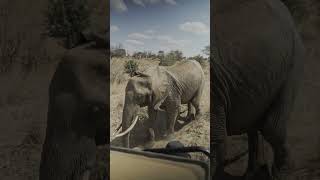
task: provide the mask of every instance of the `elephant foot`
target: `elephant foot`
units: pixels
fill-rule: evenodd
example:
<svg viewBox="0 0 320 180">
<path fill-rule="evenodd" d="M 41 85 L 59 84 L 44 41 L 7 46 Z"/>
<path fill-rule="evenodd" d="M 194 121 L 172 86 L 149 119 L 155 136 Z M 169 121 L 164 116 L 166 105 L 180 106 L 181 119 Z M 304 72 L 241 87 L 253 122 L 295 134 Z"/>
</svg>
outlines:
<svg viewBox="0 0 320 180">
<path fill-rule="evenodd" d="M 155 142 L 155 133 L 153 128 L 150 128 L 148 129 L 149 133 L 149 140 L 146 144 L 145 147 L 148 148 L 152 148 L 154 146 Z"/>
<path fill-rule="evenodd" d="M 152 149 L 155 143 L 155 141 L 149 141 L 145 146 L 145 148 L 151 149 L 151 147 Z"/>
<path fill-rule="evenodd" d="M 195 114 L 195 119 L 200 120 L 202 115 L 202 114 L 203 113 L 199 112 Z"/>
<path fill-rule="evenodd" d="M 186 119 L 188 122 L 192 121 L 196 119 L 196 115 L 195 114 L 192 114 L 188 115 Z"/>
<path fill-rule="evenodd" d="M 155 141 L 155 134 L 154 129 L 150 128 L 148 129 L 149 133 L 149 140 L 151 141 Z"/>
</svg>

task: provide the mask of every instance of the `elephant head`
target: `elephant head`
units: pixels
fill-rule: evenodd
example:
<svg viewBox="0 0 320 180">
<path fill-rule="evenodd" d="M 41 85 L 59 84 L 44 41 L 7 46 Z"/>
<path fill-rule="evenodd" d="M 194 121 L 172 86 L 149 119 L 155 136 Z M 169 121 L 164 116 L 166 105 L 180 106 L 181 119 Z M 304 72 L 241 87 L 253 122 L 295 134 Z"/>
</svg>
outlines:
<svg viewBox="0 0 320 180">
<path fill-rule="evenodd" d="M 40 168 L 40 180 L 73 179 L 79 179 L 88 176 L 88 172 L 95 162 L 96 152 L 96 146 L 109 143 L 109 135 L 107 107 L 107 96 L 109 95 L 107 85 L 108 75 L 107 71 L 108 65 L 106 55 L 97 50 L 82 48 L 71 50 L 65 55 L 58 65 L 49 86 L 49 98 L 46 135 L 43 147 Z"/>
<path fill-rule="evenodd" d="M 163 102 L 164 102 L 168 95 L 168 81 L 169 75 L 167 71 L 162 67 L 155 67 L 157 68 L 152 68 L 147 71 L 143 73 L 138 73 L 129 80 L 126 87 L 125 92 L 126 92 L 125 96 L 125 100 L 122 118 L 122 132 L 126 132 L 123 137 L 123 143 L 124 147 L 129 147 L 129 138 L 130 134 L 129 132 L 133 127 L 136 121 L 132 122 L 135 118 L 140 107 L 148 106 L 149 110 L 149 122 L 153 121 L 155 117 L 154 115 L 155 111 L 162 111 L 161 106 Z"/>
</svg>

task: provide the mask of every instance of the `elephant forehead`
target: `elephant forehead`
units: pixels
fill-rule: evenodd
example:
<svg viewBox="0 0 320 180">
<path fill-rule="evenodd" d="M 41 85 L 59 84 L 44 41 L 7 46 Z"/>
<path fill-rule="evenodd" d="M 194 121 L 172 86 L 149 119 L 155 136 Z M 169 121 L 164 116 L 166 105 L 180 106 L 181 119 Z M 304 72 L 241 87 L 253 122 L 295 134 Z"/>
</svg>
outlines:
<svg viewBox="0 0 320 180">
<path fill-rule="evenodd" d="M 85 50 L 81 51 L 77 49 L 69 51 L 65 54 L 60 63 L 59 67 L 60 71 L 57 70 L 58 73 L 62 73 L 61 72 L 69 74 L 69 79 L 69 83 L 74 85 L 73 89 L 78 92 L 85 101 L 96 103 L 106 103 L 108 92 L 107 84 L 108 74 L 107 72 L 108 64 L 106 60 L 106 56 L 104 54 L 97 51 Z M 55 75 L 59 78 L 60 76 Z"/>
<path fill-rule="evenodd" d="M 150 83 L 149 78 L 141 77 L 135 77 L 131 78 L 128 82 L 128 86 L 131 86 L 135 88 L 143 87 L 147 87 Z"/>
<path fill-rule="evenodd" d="M 134 77 L 130 79 L 127 84 L 126 90 L 127 92 L 129 91 L 133 91 L 139 93 L 145 93 L 149 91 L 150 91 L 151 87 L 149 86 L 151 86 L 149 81 L 148 78 L 146 78 Z"/>
</svg>

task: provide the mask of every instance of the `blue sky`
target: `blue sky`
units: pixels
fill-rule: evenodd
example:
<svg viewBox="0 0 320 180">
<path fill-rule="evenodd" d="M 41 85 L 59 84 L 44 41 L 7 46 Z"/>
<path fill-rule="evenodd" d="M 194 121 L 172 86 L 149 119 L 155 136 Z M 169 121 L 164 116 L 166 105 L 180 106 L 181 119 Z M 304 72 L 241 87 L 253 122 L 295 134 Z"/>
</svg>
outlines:
<svg viewBox="0 0 320 180">
<path fill-rule="evenodd" d="M 111 23 L 110 21 L 111 30 L 110 34 L 111 38 L 111 45 L 115 45 L 122 44 L 127 51 L 130 53 L 137 51 L 151 51 L 156 53 L 160 50 L 167 52 L 171 50 L 181 50 L 185 56 L 203 55 L 201 50 L 210 43 L 210 11 L 209 0 L 110 0 L 111 14 Z"/>
</svg>

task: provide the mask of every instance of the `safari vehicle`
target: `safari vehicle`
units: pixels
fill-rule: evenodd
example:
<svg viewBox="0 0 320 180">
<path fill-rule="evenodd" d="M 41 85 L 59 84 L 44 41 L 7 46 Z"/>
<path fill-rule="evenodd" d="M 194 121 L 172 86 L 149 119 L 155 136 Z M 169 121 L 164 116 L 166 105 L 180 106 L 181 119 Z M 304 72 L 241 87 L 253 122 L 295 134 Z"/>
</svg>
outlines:
<svg viewBox="0 0 320 180">
<path fill-rule="evenodd" d="M 171 147 L 169 142 L 166 148 L 152 149 L 137 150 L 125 148 L 113 147 L 111 145 L 110 154 L 110 179 L 113 180 L 176 180 L 184 179 L 185 180 L 209 180 L 209 164 L 205 162 L 191 159 L 188 153 L 199 152 L 205 154 L 209 158 L 210 154 L 209 151 L 202 147 L 192 146 L 194 147 Z"/>
</svg>

